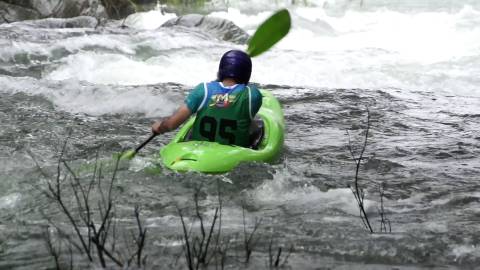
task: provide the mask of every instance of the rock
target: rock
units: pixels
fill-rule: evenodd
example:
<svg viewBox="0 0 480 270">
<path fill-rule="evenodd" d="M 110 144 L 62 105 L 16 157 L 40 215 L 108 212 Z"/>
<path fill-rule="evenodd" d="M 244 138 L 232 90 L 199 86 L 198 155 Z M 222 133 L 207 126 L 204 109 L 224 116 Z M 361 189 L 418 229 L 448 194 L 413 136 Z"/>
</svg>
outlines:
<svg viewBox="0 0 480 270">
<path fill-rule="evenodd" d="M 32 27 L 41 28 L 93 28 L 97 27 L 98 23 L 99 23 L 97 19 L 93 17 L 87 16 L 80 16 L 73 18 L 50 18 L 38 20 L 27 21 L 21 23 L 28 25 Z"/>
<path fill-rule="evenodd" d="M 103 3 L 105 6 L 106 11 L 109 17 L 110 18 L 115 19 L 119 19 L 126 18 L 127 16 L 132 14 L 136 12 L 136 8 L 134 4 L 129 0 L 103 0 Z"/>
<path fill-rule="evenodd" d="M 74 1 L 65 1 L 57 0 L 62 2 L 59 10 L 55 13 L 53 17 L 62 18 L 66 18 L 73 17 L 77 16 L 82 13 L 82 11 L 88 8 L 89 3 L 85 1 L 84 2 Z"/>
<path fill-rule="evenodd" d="M 80 15 L 85 16 L 90 16 L 94 17 L 98 19 L 108 18 L 108 15 L 103 5 L 97 1 L 92 1 L 92 4 L 87 8 L 82 11 Z"/>
<path fill-rule="evenodd" d="M 33 9 L 40 13 L 43 18 L 50 17 L 54 17 L 59 15 L 57 14 L 61 14 L 64 2 L 65 1 L 59 0 L 25 0 L 21 1 L 20 5 Z"/>
<path fill-rule="evenodd" d="M 99 0 L 31 0 L 31 5 L 43 15 L 43 17 L 66 18 L 70 18 L 79 16 L 84 15 L 96 17 L 107 17 L 105 11 Z"/>
<path fill-rule="evenodd" d="M 172 27 L 179 26 L 191 28 L 198 28 L 211 34 L 220 39 L 227 41 L 233 42 L 239 44 L 244 44 L 249 40 L 249 35 L 242 29 L 229 20 L 218 18 L 206 16 L 198 14 L 189 14 L 172 19 L 164 23 L 161 27 Z"/>
<path fill-rule="evenodd" d="M 33 20 L 43 18 L 70 18 L 85 15 L 100 18 L 107 18 L 107 13 L 99 0 L 0 0 L 0 18 L 6 22 L 10 22 L 26 20 Z"/>
<path fill-rule="evenodd" d="M 7 23 L 24 20 L 31 19 L 37 19 L 41 17 L 39 13 L 34 10 L 19 6 L 3 2 L 0 2 L 0 23 Z"/>
</svg>

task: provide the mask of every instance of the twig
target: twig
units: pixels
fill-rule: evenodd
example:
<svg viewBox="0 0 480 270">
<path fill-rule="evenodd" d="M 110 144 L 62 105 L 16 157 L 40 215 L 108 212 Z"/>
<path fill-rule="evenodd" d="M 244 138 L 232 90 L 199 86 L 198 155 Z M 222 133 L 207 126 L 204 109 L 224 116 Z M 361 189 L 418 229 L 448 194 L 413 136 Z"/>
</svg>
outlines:
<svg viewBox="0 0 480 270">
<path fill-rule="evenodd" d="M 272 251 L 273 243 L 273 233 L 270 239 L 268 248 L 269 260 L 269 267 L 271 268 L 273 264 L 273 255 Z"/>
<path fill-rule="evenodd" d="M 177 210 L 180 216 L 181 221 L 183 230 L 183 234 L 185 243 L 185 254 L 187 262 L 187 267 L 188 265 L 189 270 L 193 270 L 194 269 L 193 266 L 192 257 L 189 239 L 189 235 L 188 235 L 186 226 L 184 220 L 183 215 L 180 208 L 177 207 Z"/>
<path fill-rule="evenodd" d="M 290 247 L 287 254 L 286 254 L 284 258 L 282 263 L 279 263 L 282 261 L 281 258 L 282 252 L 283 250 L 281 246 L 278 247 L 276 255 L 273 254 L 273 242 L 274 237 L 272 232 L 272 234 L 269 242 L 268 251 L 269 259 L 268 264 L 269 262 L 269 268 L 275 268 L 282 267 L 286 265 L 290 256 L 294 249 L 293 243 Z"/>
<path fill-rule="evenodd" d="M 379 213 L 381 219 L 380 222 L 380 232 L 387 232 L 391 233 L 391 225 L 390 221 L 386 216 L 384 206 L 384 202 L 383 197 L 384 199 L 384 193 L 385 183 L 381 182 L 383 183 L 379 186 L 380 202 L 380 208 L 377 209 Z M 387 223 L 388 225 L 388 232 L 387 229 Z"/>
<path fill-rule="evenodd" d="M 114 202 L 113 188 L 115 183 L 119 165 L 119 158 L 117 159 L 109 182 L 104 185 L 102 183 L 103 176 L 102 171 L 102 164 L 98 165 L 98 150 L 96 154 L 95 163 L 92 175 L 86 185 L 82 185 L 82 179 L 63 158 L 65 153 L 67 142 L 65 142 L 60 153 L 57 165 L 57 174 L 54 180 L 47 181 L 48 191 L 46 191 L 48 198 L 55 200 L 60 207 L 62 212 L 66 215 L 81 245 L 76 244 L 70 236 L 62 231 L 58 226 L 54 225 L 59 233 L 65 235 L 70 243 L 70 249 L 74 246 L 83 253 L 87 254 L 90 263 L 94 261 L 92 245 L 95 245 L 96 257 L 103 268 L 107 267 L 107 260 L 109 260 L 117 266 L 122 268 L 125 265 L 119 253 L 115 251 L 116 231 L 116 210 Z M 146 240 L 146 228 L 143 228 L 140 219 L 140 211 L 137 207 L 134 212 L 139 232 L 138 238 L 133 238 L 138 247 L 132 256 L 136 258 L 138 268 L 147 261 L 142 252 L 145 246 Z M 72 189 L 77 211 L 74 213 L 81 219 L 78 222 L 71 209 L 69 209 L 64 199 L 63 189 L 65 180 L 70 184 L 66 186 Z M 90 195 L 96 186 L 100 194 L 100 198 L 97 202 L 99 217 L 99 223 L 95 223 L 92 209 L 90 205 Z M 87 231 L 86 238 L 81 232 L 79 222 L 84 224 Z M 71 265 L 73 265 L 73 256 L 72 254 Z M 61 170 L 65 168 L 66 174 Z M 50 223 L 54 224 L 49 218 Z"/>
<path fill-rule="evenodd" d="M 73 260 L 74 262 L 73 255 L 72 242 L 69 242 L 69 253 L 70 257 L 69 264 L 70 267 L 68 268 L 71 270 L 73 270 L 73 263 L 74 265 Z"/>
<path fill-rule="evenodd" d="M 183 249 L 188 267 L 190 269 L 196 269 L 208 267 L 209 264 L 216 253 L 218 248 L 219 235 L 217 234 L 216 244 L 212 252 L 211 244 L 215 234 L 215 229 L 219 216 L 219 207 L 216 207 L 212 221 L 208 228 L 205 223 L 204 218 L 200 212 L 199 195 L 200 189 L 196 188 L 194 195 L 195 218 L 199 220 L 200 226 L 199 228 L 200 232 L 200 236 L 195 236 L 191 238 L 186 226 L 182 211 L 181 211 L 177 205 L 178 214 L 179 213 L 183 229 L 184 243 Z"/>
<path fill-rule="evenodd" d="M 85 252 L 84 248 L 73 240 L 69 234 L 64 231 L 58 226 L 48 217 L 43 213 L 42 212 L 42 217 L 53 227 L 55 228 L 60 237 L 67 239 L 71 246 L 73 245 L 79 252 L 83 254 Z"/>
<path fill-rule="evenodd" d="M 137 266 L 141 268 L 142 262 L 142 252 L 145 246 L 145 244 L 147 228 L 142 228 L 142 226 L 140 218 L 140 208 L 137 204 L 134 211 L 135 215 L 135 218 L 137 222 L 137 226 L 139 231 L 138 237 L 136 241 L 137 245 L 137 252 L 136 250 L 137 258 Z"/>
<path fill-rule="evenodd" d="M 60 264 L 60 252 L 61 248 L 59 247 L 57 250 L 55 247 L 49 231 L 49 228 L 47 227 L 44 233 L 44 238 L 46 245 L 47 249 L 49 253 L 53 258 L 55 263 L 55 269 L 59 270 L 61 269 Z"/>
<path fill-rule="evenodd" d="M 208 254 L 209 246 L 212 236 L 214 232 L 215 224 L 218 217 L 219 208 L 216 208 L 215 211 L 211 226 L 210 225 L 210 230 L 207 238 L 206 241 L 204 249 L 204 253 L 201 258 L 201 262 L 207 265 L 208 263 L 206 260 Z"/>
<path fill-rule="evenodd" d="M 208 259 L 208 264 L 215 257 L 216 259 L 217 254 L 220 254 L 223 262 L 223 257 L 227 250 L 223 250 L 220 246 L 220 242 L 222 225 L 222 209 L 223 205 L 220 187 L 220 181 L 217 177 L 216 181 L 217 183 L 217 188 L 218 206 L 219 204 L 218 210 L 219 214 L 218 219 L 218 225 L 215 244 L 214 251 L 209 260 Z M 216 266 L 218 262 L 218 260 L 217 259 L 216 262 Z M 222 265 L 222 270 L 223 268 L 223 263 Z"/>
<path fill-rule="evenodd" d="M 61 151 L 59 157 L 57 164 L 57 174 L 54 185 L 49 180 L 47 183 L 50 194 L 50 197 L 54 199 L 58 203 L 61 208 L 63 213 L 66 215 L 73 227 L 77 236 L 80 241 L 84 251 L 87 255 L 89 261 L 93 262 L 93 258 L 92 258 L 90 250 L 90 246 L 86 243 L 81 233 L 78 225 L 70 211 L 66 206 L 63 200 L 61 190 L 61 183 L 66 179 L 66 175 L 62 181 L 61 165 L 64 161 L 63 160 L 63 156 L 64 156 L 68 140 L 68 137 L 64 143 Z"/>
<path fill-rule="evenodd" d="M 262 218 L 259 219 L 255 218 L 255 221 L 254 226 L 252 231 L 248 236 L 246 229 L 245 208 L 246 207 L 242 204 L 243 225 L 244 231 L 244 238 L 245 258 L 245 263 L 248 264 L 254 247 L 255 246 L 257 241 L 252 242 L 255 233 L 260 226 L 262 221 Z"/>
<path fill-rule="evenodd" d="M 294 246 L 293 243 L 290 247 L 288 252 L 284 259 L 283 264 L 282 262 L 281 267 L 285 266 L 288 262 L 288 260 L 291 254 L 292 254 L 294 250 Z"/>
<path fill-rule="evenodd" d="M 27 154 L 31 157 L 34 162 L 36 166 L 36 167 L 42 175 L 42 176 L 46 178 L 50 178 L 50 174 L 49 176 L 41 167 L 38 162 L 33 153 L 30 149 L 27 148 L 26 150 Z"/>
<path fill-rule="evenodd" d="M 194 243 L 196 242 L 199 246 L 199 251 L 197 252 L 195 243 L 193 246 L 194 248 L 194 254 L 197 259 L 197 267 L 198 269 L 198 264 L 203 263 L 205 262 L 203 260 L 202 262 L 203 247 L 206 236 L 202 215 L 200 213 L 199 201 L 198 196 L 200 191 L 201 190 L 197 189 L 194 194 L 194 200 L 196 216 L 200 222 L 201 240 L 195 239 L 196 240 Z"/>
<path fill-rule="evenodd" d="M 348 141 L 348 148 L 352 157 L 356 164 L 354 188 L 350 187 L 353 193 L 358 205 L 360 213 L 360 217 L 366 228 L 372 233 L 374 232 L 372 227 L 370 224 L 368 217 L 364 208 L 364 198 L 365 194 L 358 184 L 359 177 L 358 177 L 361 164 L 363 157 L 367 144 L 370 126 L 370 114 L 367 106 L 367 125 L 364 138 L 363 146 L 358 157 L 356 157 L 353 151 L 349 133 L 347 129 Z"/>
</svg>

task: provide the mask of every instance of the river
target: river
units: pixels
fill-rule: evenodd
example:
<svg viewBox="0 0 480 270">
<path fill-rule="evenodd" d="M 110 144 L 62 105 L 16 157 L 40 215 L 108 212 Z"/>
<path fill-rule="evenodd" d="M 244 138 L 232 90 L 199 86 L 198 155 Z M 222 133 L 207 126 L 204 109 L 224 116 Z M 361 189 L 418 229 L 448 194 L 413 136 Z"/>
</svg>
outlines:
<svg viewBox="0 0 480 270">
<path fill-rule="evenodd" d="M 275 164 L 244 164 L 228 174 L 216 176 L 193 173 L 179 174 L 162 167 L 157 151 L 170 140 L 174 133 L 159 136 L 142 150 L 132 162 L 120 166 L 114 188 L 117 227 L 127 233 L 118 237 L 119 247 L 135 228 L 133 208 L 140 205 L 142 222 L 148 230 L 146 246 L 147 269 L 186 269 L 182 251 L 182 226 L 177 207 L 182 210 L 193 233 L 198 232 L 199 221 L 195 217 L 193 194 L 198 190 L 199 211 L 208 225 L 213 218 L 220 190 L 222 205 L 222 235 L 230 238 L 225 267 L 233 269 L 268 269 L 270 240 L 275 253 L 282 246 L 282 260 L 293 249 L 284 266 L 288 269 L 478 269 L 480 262 L 480 8 L 478 1 L 307 1 L 309 5 L 256 0 L 231 2 L 228 10 L 213 11 L 208 16 L 227 18 L 250 34 L 276 9 L 287 6 L 292 16 L 293 26 L 288 36 L 267 53 L 253 59 L 252 81 L 273 92 L 283 105 L 286 122 L 286 139 L 283 153 Z M 58 23 L 24 22 L 0 25 L 0 269 L 52 269 L 55 264 L 45 245 L 45 230 L 55 239 L 60 237 L 48 219 L 63 229 L 70 226 L 59 206 L 44 195 L 48 188 L 47 181 L 54 180 L 63 143 L 68 140 L 63 157 L 73 168 L 92 168 L 98 152 L 99 160 L 109 160 L 114 153 L 135 147 L 149 136 L 151 122 L 174 111 L 191 88 L 201 82 L 214 79 L 219 59 L 229 48 L 246 49 L 243 45 L 221 40 L 197 29 L 157 27 L 175 15 L 154 10 L 132 15 L 124 21 L 128 28 L 120 28 L 121 21 L 110 21 L 105 27 L 59 28 Z M 363 226 L 355 199 L 349 187 L 355 180 L 355 164 L 348 149 L 350 135 L 354 152 L 358 153 L 367 124 L 367 107 L 370 114 L 370 131 L 358 182 L 365 192 L 366 211 L 376 233 L 371 234 Z M 64 265 L 72 258 L 76 269 L 98 268 L 98 263 L 89 264 L 84 255 L 74 249 L 70 257 L 68 244 L 64 240 L 60 247 Z M 250 263 L 244 264 L 244 227 L 249 233 L 261 218 Z M 379 213 L 381 199 L 392 232 L 380 232 Z M 74 196 L 66 191 L 65 200 L 74 205 Z M 384 185 L 384 195 L 380 196 L 379 187 Z M 105 178 L 112 171 L 105 168 Z"/>
</svg>

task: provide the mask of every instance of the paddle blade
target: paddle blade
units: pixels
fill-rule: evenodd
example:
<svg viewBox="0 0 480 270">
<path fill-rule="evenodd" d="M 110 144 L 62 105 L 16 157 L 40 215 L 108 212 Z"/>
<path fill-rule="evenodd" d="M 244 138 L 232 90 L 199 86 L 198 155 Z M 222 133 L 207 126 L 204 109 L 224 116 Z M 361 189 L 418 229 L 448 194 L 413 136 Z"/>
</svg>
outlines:
<svg viewBox="0 0 480 270">
<path fill-rule="evenodd" d="M 120 159 L 121 160 L 130 160 L 134 158 L 136 154 L 137 153 L 133 150 L 129 150 L 121 154 Z"/>
<path fill-rule="evenodd" d="M 260 25 L 249 42 L 247 50 L 247 53 L 252 57 L 258 56 L 270 48 L 284 37 L 289 32 L 291 25 L 291 18 L 289 13 L 287 9 L 283 9 L 278 11 Z"/>
</svg>

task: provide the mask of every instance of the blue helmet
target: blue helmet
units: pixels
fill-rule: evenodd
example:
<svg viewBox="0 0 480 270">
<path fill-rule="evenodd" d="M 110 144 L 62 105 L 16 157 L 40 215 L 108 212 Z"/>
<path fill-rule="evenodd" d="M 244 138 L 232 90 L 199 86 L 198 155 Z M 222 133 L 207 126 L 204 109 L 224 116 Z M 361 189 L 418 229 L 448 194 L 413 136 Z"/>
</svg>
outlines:
<svg viewBox="0 0 480 270">
<path fill-rule="evenodd" d="M 217 76 L 219 81 L 229 78 L 235 79 L 237 83 L 247 84 L 250 78 L 252 70 L 252 63 L 249 55 L 242 51 L 238 50 L 230 50 L 223 55 L 220 61 L 219 68 Z"/>
</svg>

